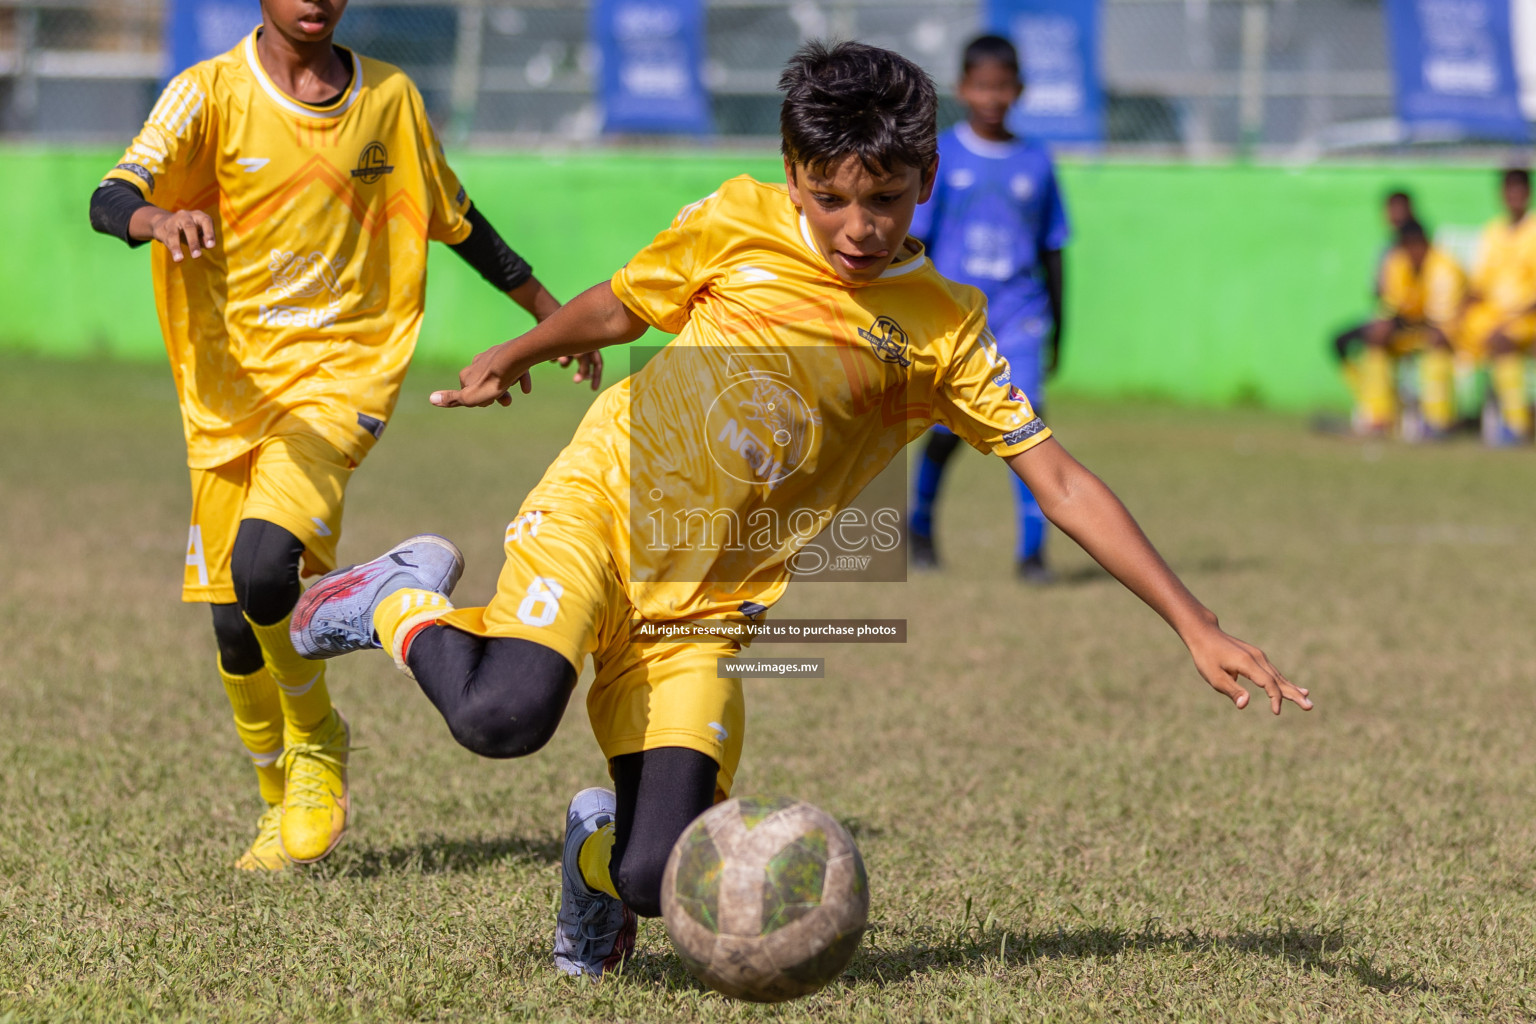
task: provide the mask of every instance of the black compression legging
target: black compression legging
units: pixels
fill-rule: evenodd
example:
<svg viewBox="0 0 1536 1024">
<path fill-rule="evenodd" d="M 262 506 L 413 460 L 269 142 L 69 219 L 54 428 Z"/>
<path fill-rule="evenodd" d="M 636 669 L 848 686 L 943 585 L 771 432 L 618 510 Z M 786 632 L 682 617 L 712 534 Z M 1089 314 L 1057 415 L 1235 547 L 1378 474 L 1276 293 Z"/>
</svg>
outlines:
<svg viewBox="0 0 1536 1024">
<path fill-rule="evenodd" d="M 231 571 L 237 603 L 212 605 L 214 627 L 221 663 L 226 671 L 237 676 L 257 672 L 263 664 L 261 649 L 245 617 L 262 625 L 271 625 L 282 621 L 292 610 L 301 592 L 299 568 L 304 549 L 303 542 L 284 528 L 263 520 L 247 519 L 241 521 L 231 555 Z"/>
<path fill-rule="evenodd" d="M 439 710 L 456 740 L 468 749 L 488 758 L 523 757 L 541 748 L 552 737 L 564 713 L 577 680 L 577 672 L 560 654 L 539 644 L 516 638 L 482 638 L 444 626 L 430 626 L 416 635 L 409 648 L 407 661 L 421 689 Z M 617 801 L 615 840 L 609 871 L 620 896 L 637 915 L 651 917 L 660 915 L 661 879 L 670 850 L 688 824 L 714 802 L 719 764 L 705 754 L 687 748 L 667 747 L 614 757 L 611 765 Z"/>
</svg>

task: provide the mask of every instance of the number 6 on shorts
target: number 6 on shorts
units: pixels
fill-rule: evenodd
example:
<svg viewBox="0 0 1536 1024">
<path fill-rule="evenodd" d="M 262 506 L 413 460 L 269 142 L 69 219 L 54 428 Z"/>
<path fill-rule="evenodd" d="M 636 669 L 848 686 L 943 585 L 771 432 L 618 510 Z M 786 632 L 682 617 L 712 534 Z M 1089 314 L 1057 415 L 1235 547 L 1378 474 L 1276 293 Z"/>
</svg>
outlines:
<svg viewBox="0 0 1536 1024">
<path fill-rule="evenodd" d="M 554 622 L 559 613 L 559 603 L 564 591 L 563 586 L 553 578 L 537 576 L 529 585 L 525 596 L 518 606 L 517 613 L 518 619 L 527 626 L 544 627 Z"/>
</svg>

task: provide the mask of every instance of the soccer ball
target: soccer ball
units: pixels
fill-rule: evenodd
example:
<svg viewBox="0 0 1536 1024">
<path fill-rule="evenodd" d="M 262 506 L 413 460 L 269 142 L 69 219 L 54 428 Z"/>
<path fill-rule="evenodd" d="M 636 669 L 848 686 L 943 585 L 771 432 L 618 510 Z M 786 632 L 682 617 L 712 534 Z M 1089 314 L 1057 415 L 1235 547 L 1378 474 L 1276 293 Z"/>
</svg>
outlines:
<svg viewBox="0 0 1536 1024">
<path fill-rule="evenodd" d="M 662 884 L 662 907 L 667 930 L 682 960 L 695 977 L 725 995 L 758 1002 L 777 1002 L 814 993 L 840 974 L 851 960 L 866 927 L 869 901 L 867 879 L 860 854 L 848 832 L 831 816 L 803 800 L 746 798 L 726 801 L 701 814 L 677 841 L 669 857 Z"/>
</svg>

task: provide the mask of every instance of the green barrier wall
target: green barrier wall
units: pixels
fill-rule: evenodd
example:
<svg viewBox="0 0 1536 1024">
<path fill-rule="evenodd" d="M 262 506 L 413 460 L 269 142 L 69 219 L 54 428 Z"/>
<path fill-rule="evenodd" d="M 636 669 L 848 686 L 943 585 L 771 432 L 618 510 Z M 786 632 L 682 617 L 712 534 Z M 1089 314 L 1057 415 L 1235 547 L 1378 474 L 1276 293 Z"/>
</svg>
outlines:
<svg viewBox="0 0 1536 1024">
<path fill-rule="evenodd" d="M 1081 163 L 1060 169 L 1075 235 L 1068 251 L 1068 329 L 1060 390 L 1102 396 L 1151 396 L 1198 404 L 1260 403 L 1290 410 L 1342 404 L 1346 398 L 1325 348 L 1329 333 L 1370 312 L 1369 280 L 1382 240 L 1380 198 L 1390 187 L 1408 187 L 1431 224 L 1479 225 L 1495 212 L 1495 174 L 1486 170 L 1454 167 L 1277 167 L 1098 164 Z M 28 183 L 0 198 L 12 242 L 0 251 L 0 347 L 76 357 L 163 359 L 145 255 L 91 232 L 86 218 L 89 195 L 116 152 L 2 149 L 0 159 L 7 180 Z M 669 220 L 675 211 L 738 172 L 777 177 L 778 162 L 761 156 L 603 154 L 565 156 L 460 154 L 453 160 L 476 202 L 558 295 L 566 296 L 609 275 Z M 444 248 L 434 245 L 420 355 L 433 361 L 457 362 L 517 331 L 526 318 Z"/>
</svg>

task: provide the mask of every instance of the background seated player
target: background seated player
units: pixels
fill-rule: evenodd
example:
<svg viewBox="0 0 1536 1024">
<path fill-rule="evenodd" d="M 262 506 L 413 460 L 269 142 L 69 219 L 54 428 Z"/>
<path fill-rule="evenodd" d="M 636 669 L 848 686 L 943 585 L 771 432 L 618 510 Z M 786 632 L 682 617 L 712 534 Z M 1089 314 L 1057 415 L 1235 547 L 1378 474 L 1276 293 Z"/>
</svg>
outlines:
<svg viewBox="0 0 1536 1024">
<path fill-rule="evenodd" d="M 1383 214 L 1388 233 L 1387 241 L 1379 251 L 1372 276 L 1371 293 L 1373 300 L 1379 303 L 1382 289 L 1382 273 L 1387 259 L 1395 247 L 1398 233 L 1405 223 L 1417 219 L 1411 194 L 1400 190 L 1389 193 L 1383 201 Z M 1358 393 L 1355 361 L 1365 342 L 1365 335 L 1373 320 L 1365 320 L 1336 335 L 1331 342 L 1331 346 L 1350 385 L 1352 393 Z"/>
<path fill-rule="evenodd" d="M 1473 274 L 1461 330 L 1456 340 L 1458 354 L 1470 362 L 1489 361 L 1497 415 L 1496 426 L 1487 439 L 1494 444 L 1513 444 L 1529 439 L 1532 423 L 1526 379 L 1526 364 L 1536 332 L 1536 228 L 1527 214 L 1530 198 L 1530 175 L 1526 169 L 1509 169 L 1502 175 L 1501 196 L 1505 211 L 1486 226 L 1481 237 L 1478 264 Z"/>
<path fill-rule="evenodd" d="M 1396 382 L 1397 361 L 1407 355 L 1419 355 L 1421 409 L 1427 434 L 1438 437 L 1449 430 L 1454 420 L 1454 358 L 1450 340 L 1455 336 L 1466 293 L 1465 277 L 1455 259 L 1432 244 L 1420 223 L 1410 220 L 1398 232 L 1398 243 L 1383 264 L 1380 316 L 1369 325 L 1364 336 L 1365 346 L 1359 358 L 1359 386 L 1355 425 L 1358 432 L 1371 435 L 1390 433 L 1399 415 Z"/>
</svg>

